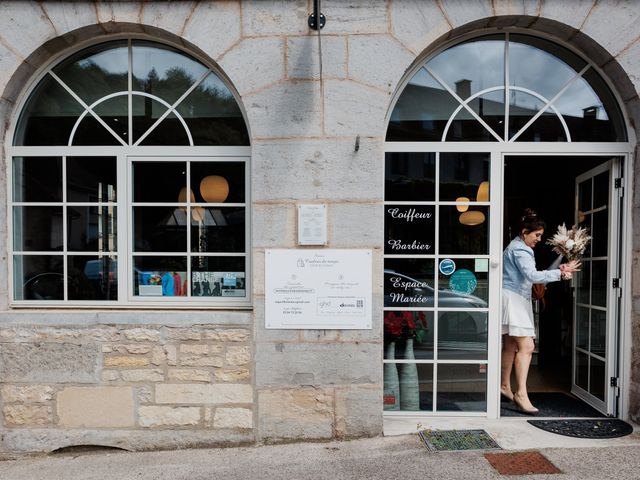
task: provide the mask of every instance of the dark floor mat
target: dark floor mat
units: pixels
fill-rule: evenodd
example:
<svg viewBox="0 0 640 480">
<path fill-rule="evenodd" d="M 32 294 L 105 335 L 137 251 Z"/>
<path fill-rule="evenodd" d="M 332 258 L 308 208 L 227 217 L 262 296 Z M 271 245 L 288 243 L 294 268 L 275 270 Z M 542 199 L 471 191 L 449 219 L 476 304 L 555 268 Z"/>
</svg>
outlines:
<svg viewBox="0 0 640 480">
<path fill-rule="evenodd" d="M 529 423 L 543 430 L 558 434 L 572 437 L 601 439 L 621 437 L 629 434 L 633 432 L 633 427 L 629 424 L 621 420 L 615 419 L 579 420 L 573 419 L 571 420 L 528 420 Z"/>
<path fill-rule="evenodd" d="M 474 450 L 499 449 L 501 448 L 487 432 L 483 430 L 423 430 L 418 432 L 427 447 L 431 451 L 443 451 Z"/>
<path fill-rule="evenodd" d="M 534 406 L 539 409 L 538 417 L 604 417 L 604 415 L 574 396 L 560 392 L 547 392 L 535 393 L 529 393 L 529 398 Z M 514 403 L 503 400 L 501 402 L 501 416 L 506 417 L 521 416 L 526 417 L 531 416 L 519 411 Z"/>
</svg>

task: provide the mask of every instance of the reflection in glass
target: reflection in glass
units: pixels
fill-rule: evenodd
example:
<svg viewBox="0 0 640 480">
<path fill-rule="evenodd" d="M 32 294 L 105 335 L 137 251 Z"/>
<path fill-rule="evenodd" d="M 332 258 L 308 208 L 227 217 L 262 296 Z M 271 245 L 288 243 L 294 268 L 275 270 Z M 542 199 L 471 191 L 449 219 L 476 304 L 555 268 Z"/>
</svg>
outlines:
<svg viewBox="0 0 640 480">
<path fill-rule="evenodd" d="M 504 124 L 505 108 L 504 104 L 505 98 L 505 92 L 503 88 L 499 90 L 488 92 L 469 101 L 468 105 L 493 131 L 499 138 L 503 138 L 504 134 Z M 457 119 L 464 118 L 457 115 Z"/>
<path fill-rule="evenodd" d="M 207 71 L 206 67 L 183 53 L 170 47 L 153 43 L 140 41 L 134 41 L 132 54 L 133 80 L 133 86 L 134 90 L 142 91 L 160 97 L 171 105 L 181 96 Z"/>
<path fill-rule="evenodd" d="M 517 137 L 517 141 L 546 142 L 563 141 L 567 141 L 567 137 L 566 132 L 558 116 L 551 108 L 547 108 L 542 114 Z M 545 106 L 546 102 L 530 94 L 514 90 L 510 90 L 510 97 L 511 101 L 509 109 L 509 138 L 512 138 Z"/>
<path fill-rule="evenodd" d="M 439 359 L 462 360 L 487 360 L 488 323 L 488 316 L 487 312 L 459 311 L 440 311 L 438 315 L 438 328 L 437 339 Z"/>
<path fill-rule="evenodd" d="M 221 297 L 247 297 L 245 257 L 220 257 L 198 256 L 191 259 L 192 276 L 191 287 L 191 296 L 198 297 L 204 296 Z"/>
<path fill-rule="evenodd" d="M 485 364 L 443 364 L 438 364 L 436 406 L 437 411 L 483 412 L 487 409 L 486 390 L 487 377 Z"/>
<path fill-rule="evenodd" d="M 446 141 L 451 142 L 469 141 L 484 142 L 491 142 L 499 140 L 488 130 L 469 112 L 465 109 L 461 109 L 450 125 L 446 135 Z M 498 136 L 500 139 L 500 132 L 495 132 Z"/>
<path fill-rule="evenodd" d="M 431 201 L 435 200 L 435 153 L 409 152 L 404 153 L 396 152 L 387 152 L 385 160 L 385 201 Z"/>
<path fill-rule="evenodd" d="M 13 197 L 15 202 L 57 202 L 62 201 L 62 161 L 60 157 L 14 157 L 13 162 Z"/>
<path fill-rule="evenodd" d="M 606 352 L 606 311 L 592 309 L 590 348 L 591 353 L 604 357 Z"/>
<path fill-rule="evenodd" d="M 465 197 L 469 199 L 473 202 L 478 201 L 488 201 L 488 198 L 478 198 L 478 193 L 480 185 L 484 182 L 488 181 L 489 169 L 489 154 L 483 153 L 440 153 L 440 200 L 445 201 L 454 201 L 460 197 Z"/>
<path fill-rule="evenodd" d="M 67 209 L 67 248 L 69 251 L 100 252 L 113 252 L 117 251 L 117 222 L 116 207 L 108 206 L 99 207 L 97 206 L 69 206 Z"/>
<path fill-rule="evenodd" d="M 589 357 L 587 354 L 577 351 L 575 353 L 575 384 L 580 387 L 586 391 L 589 391 L 588 386 L 589 377 L 588 372 L 588 365 Z"/>
<path fill-rule="evenodd" d="M 228 88 L 213 72 L 189 94 L 177 107 L 177 111 L 185 120 L 192 134 L 194 145 L 249 145 L 249 136 L 239 107 L 232 93 Z"/>
<path fill-rule="evenodd" d="M 404 359 L 412 359 L 429 360 L 433 359 L 433 337 L 434 333 L 433 312 L 415 311 L 384 311 L 384 325 L 385 359 L 388 359 L 389 349 L 389 344 L 394 343 L 394 358 L 399 360 Z M 407 354 L 407 340 L 411 338 L 412 355 Z"/>
<path fill-rule="evenodd" d="M 212 199 L 227 203 L 245 203 L 245 164 L 242 162 L 201 162 L 191 161 L 191 172 L 190 183 L 191 189 L 194 194 L 196 203 L 207 203 Z M 219 183 L 203 183 L 204 179 L 211 176 L 222 177 L 219 182 L 226 182 L 228 191 L 225 198 L 218 190 L 224 187 Z"/>
<path fill-rule="evenodd" d="M 132 99 L 132 133 L 134 143 L 138 141 L 143 134 L 167 111 L 167 107 L 161 103 L 151 98 L 144 96 L 135 95 Z M 189 143 L 183 127 L 175 120 L 169 120 L 167 117 L 162 123 L 169 121 L 169 124 L 173 127 L 174 131 L 163 130 L 170 136 L 162 140 L 161 145 L 188 145 Z"/>
<path fill-rule="evenodd" d="M 592 260 L 592 280 L 591 305 L 597 306 L 606 307 L 607 292 L 608 288 L 607 265 L 607 260 Z"/>
<path fill-rule="evenodd" d="M 115 202 L 117 199 L 116 193 L 117 177 L 116 157 L 66 157 L 67 167 L 66 171 L 67 177 L 67 201 L 72 202 Z"/>
<path fill-rule="evenodd" d="M 71 144 L 77 146 L 96 146 L 100 145 L 113 146 L 119 146 L 123 144 L 97 120 L 90 114 L 87 114 L 79 124 L 74 134 Z M 126 135 L 123 140 L 126 142 Z"/>
<path fill-rule="evenodd" d="M 585 307 L 579 307 L 579 305 L 576 309 L 576 348 L 580 348 L 588 350 L 589 342 L 589 334 L 590 330 L 589 325 L 589 319 L 590 309 Z"/>
<path fill-rule="evenodd" d="M 16 132 L 14 144 L 30 146 L 55 145 L 67 145 L 71 131 L 77 119 L 85 109 L 50 75 L 46 75 L 34 90 L 21 113 Z"/>
<path fill-rule="evenodd" d="M 180 191 L 186 187 L 186 162 L 133 162 L 133 202 L 174 203 L 178 203 Z M 186 202 L 186 198 L 180 201 Z"/>
<path fill-rule="evenodd" d="M 90 47 L 79 52 L 52 69 L 84 102 L 90 105 L 100 98 L 110 94 L 127 90 L 128 60 L 127 41 L 114 41 Z"/>
<path fill-rule="evenodd" d="M 34 206 L 24 206 L 22 207 L 13 207 L 13 247 L 14 251 L 61 251 L 63 248 L 63 207 Z"/>
<path fill-rule="evenodd" d="M 166 117 L 139 143 L 143 146 L 162 145 L 192 145 L 187 132 L 187 131 L 182 123 L 173 112 Z M 152 121 L 155 122 L 156 118 Z"/>
<path fill-rule="evenodd" d="M 108 256 L 96 257 L 98 256 L 82 256 L 71 255 L 67 257 L 68 280 L 67 278 L 68 300 L 117 300 L 118 281 L 117 266 L 117 260 Z"/>
<path fill-rule="evenodd" d="M 41 255 L 15 255 L 13 260 L 14 264 L 13 274 L 14 282 L 14 300 L 64 300 L 63 256 Z"/>
<path fill-rule="evenodd" d="M 451 47 L 427 62 L 427 66 L 432 72 L 443 80 L 448 87 L 464 100 L 476 93 L 490 87 L 503 86 L 504 82 L 504 36 L 495 35 L 473 39 L 464 43 Z"/>
<path fill-rule="evenodd" d="M 185 209 L 176 207 L 133 207 L 133 227 L 134 251 L 141 252 L 185 252 L 187 248 L 187 235 L 186 230 L 187 218 Z"/>
<path fill-rule="evenodd" d="M 603 401 L 605 400 L 605 362 L 591 356 L 590 359 L 591 364 L 590 367 L 590 384 L 589 393 Z"/>
<path fill-rule="evenodd" d="M 194 206 L 191 210 L 191 251 L 200 253 L 209 252 L 243 252 L 245 248 L 245 211 L 244 207 L 220 208 L 213 208 Z"/>
<path fill-rule="evenodd" d="M 386 205 L 385 210 L 385 254 L 433 254 L 435 250 L 435 207 L 420 205 Z"/>
<path fill-rule="evenodd" d="M 187 276 L 186 272 L 187 268 L 186 257 L 180 256 L 139 256 L 133 258 L 134 268 L 133 275 L 134 295 L 138 296 L 153 297 L 177 297 L 186 295 L 186 282 Z"/>
<path fill-rule="evenodd" d="M 444 254 L 488 254 L 488 242 L 489 228 L 487 219 L 489 218 L 489 208 L 485 206 L 470 206 L 470 210 L 481 212 L 485 220 L 476 225 L 465 224 L 461 223 L 461 213 L 453 206 L 441 205 L 439 208 L 439 253 Z"/>
<path fill-rule="evenodd" d="M 489 289 L 488 272 L 489 268 L 488 259 L 460 258 L 453 259 L 446 259 L 447 262 L 453 262 L 454 267 L 444 273 L 439 268 L 438 293 L 438 306 L 452 308 L 488 308 Z"/>
<path fill-rule="evenodd" d="M 125 91 L 122 95 L 107 99 L 94 107 L 94 111 L 117 135 L 127 143 L 128 141 L 128 96 Z"/>
<path fill-rule="evenodd" d="M 386 258 L 384 276 L 384 307 L 433 307 L 434 303 L 434 269 L 435 263 L 433 259 L 420 259 L 404 258 L 398 259 Z"/>
</svg>

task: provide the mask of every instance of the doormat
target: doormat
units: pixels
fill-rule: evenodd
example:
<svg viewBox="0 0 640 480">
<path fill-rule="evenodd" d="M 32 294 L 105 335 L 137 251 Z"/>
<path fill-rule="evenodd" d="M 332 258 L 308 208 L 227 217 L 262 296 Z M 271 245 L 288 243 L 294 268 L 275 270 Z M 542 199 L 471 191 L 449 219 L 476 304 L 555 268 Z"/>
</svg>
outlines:
<svg viewBox="0 0 640 480">
<path fill-rule="evenodd" d="M 531 451 L 527 452 L 499 453 L 486 453 L 484 456 L 494 468 L 502 475 L 516 475 L 539 474 L 558 474 L 562 472 L 544 456 L 536 451 Z"/>
<path fill-rule="evenodd" d="M 595 420 L 528 420 L 529 423 L 536 427 L 549 432 L 572 437 L 601 439 L 621 437 L 628 435 L 633 432 L 633 427 L 629 424 L 619 419 L 597 419 Z"/>
<path fill-rule="evenodd" d="M 418 433 L 430 451 L 480 450 L 493 449 L 501 449 L 494 439 L 483 430 L 423 430 Z"/>
<path fill-rule="evenodd" d="M 562 392 L 537 392 L 529 393 L 529 397 L 533 405 L 540 410 L 537 417 L 558 417 L 569 418 L 586 417 L 590 418 L 605 417 L 604 415 L 576 397 Z M 501 417 L 509 417 L 520 416 L 524 417 L 531 416 L 519 411 L 514 403 L 502 400 L 501 405 Z"/>
</svg>

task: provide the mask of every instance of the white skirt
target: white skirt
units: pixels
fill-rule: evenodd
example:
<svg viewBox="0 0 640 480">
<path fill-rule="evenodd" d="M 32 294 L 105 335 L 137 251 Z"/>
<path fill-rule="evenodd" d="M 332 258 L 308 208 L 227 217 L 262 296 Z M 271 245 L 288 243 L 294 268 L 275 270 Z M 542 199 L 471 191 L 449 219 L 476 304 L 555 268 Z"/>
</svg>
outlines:
<svg viewBox="0 0 640 480">
<path fill-rule="evenodd" d="M 529 300 L 507 289 L 502 289 L 502 333 L 515 337 L 535 337 L 535 331 L 532 304 Z"/>
</svg>

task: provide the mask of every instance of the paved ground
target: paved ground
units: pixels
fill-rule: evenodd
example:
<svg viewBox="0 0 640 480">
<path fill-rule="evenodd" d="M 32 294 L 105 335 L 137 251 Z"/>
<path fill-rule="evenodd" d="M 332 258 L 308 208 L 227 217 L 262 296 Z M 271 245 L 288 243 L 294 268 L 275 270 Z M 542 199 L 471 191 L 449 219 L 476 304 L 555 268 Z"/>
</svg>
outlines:
<svg viewBox="0 0 640 480">
<path fill-rule="evenodd" d="M 423 446 L 417 434 L 341 442 L 300 444 L 238 448 L 133 453 L 125 452 L 103 452 L 64 454 L 0 461 L 0 479 L 5 480 L 137 480 L 168 479 L 173 480 L 318 479 L 322 480 L 361 479 L 409 480 L 414 479 L 462 479 L 466 480 L 503 478 L 550 479 L 614 479 L 640 479 L 640 445 L 571 448 L 546 448 L 539 451 L 564 473 L 553 475 L 528 475 L 524 477 L 505 477 L 498 474 L 483 456 L 483 452 L 430 452 Z"/>
</svg>

